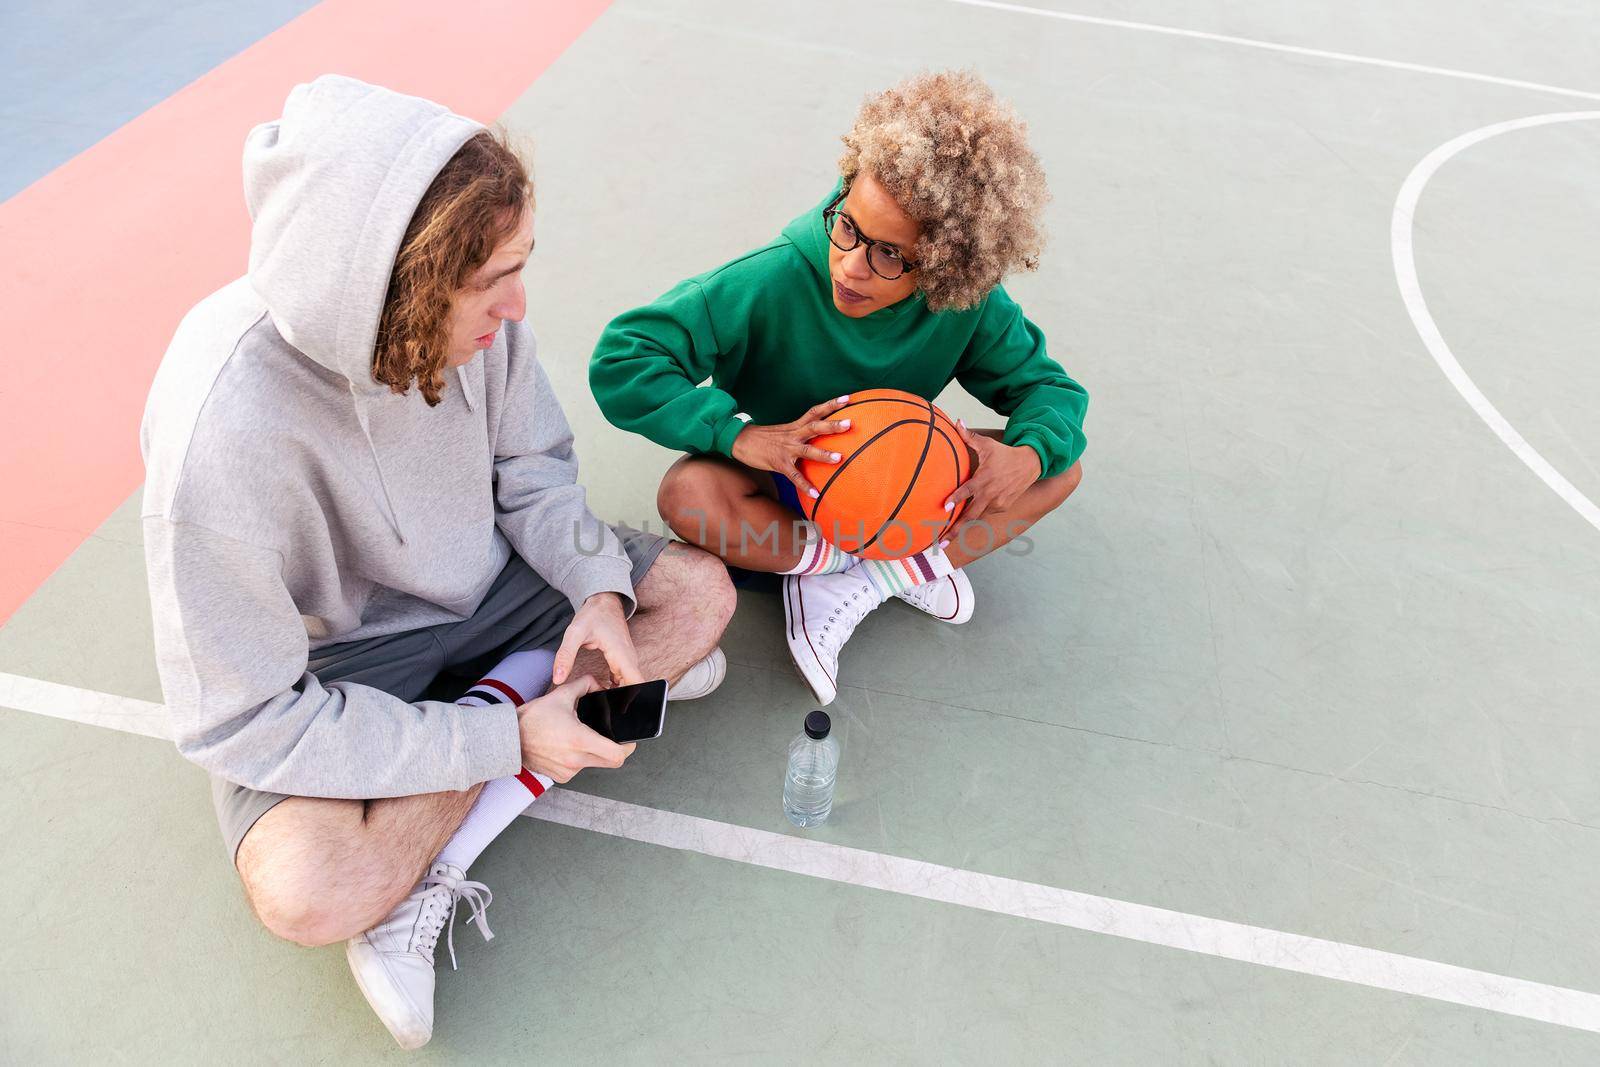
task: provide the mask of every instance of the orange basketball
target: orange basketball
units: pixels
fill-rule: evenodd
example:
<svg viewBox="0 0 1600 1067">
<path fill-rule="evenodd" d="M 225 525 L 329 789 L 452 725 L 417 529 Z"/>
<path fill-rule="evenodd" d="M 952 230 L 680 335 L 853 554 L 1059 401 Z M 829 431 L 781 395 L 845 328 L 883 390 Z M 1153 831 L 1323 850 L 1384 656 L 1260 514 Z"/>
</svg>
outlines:
<svg viewBox="0 0 1600 1067">
<path fill-rule="evenodd" d="M 801 458 L 800 472 L 820 493 L 816 499 L 802 501 L 808 517 L 818 524 L 824 537 L 842 550 L 874 560 L 895 559 L 927 549 L 951 530 L 965 510 L 965 501 L 949 514 L 943 509 L 946 498 L 969 474 L 968 450 L 953 422 L 931 402 L 913 394 L 895 389 L 873 389 L 852 393 L 850 402 L 827 417 L 831 420 L 851 419 L 850 430 L 813 439 L 815 447 L 843 455 L 838 465 Z"/>
</svg>

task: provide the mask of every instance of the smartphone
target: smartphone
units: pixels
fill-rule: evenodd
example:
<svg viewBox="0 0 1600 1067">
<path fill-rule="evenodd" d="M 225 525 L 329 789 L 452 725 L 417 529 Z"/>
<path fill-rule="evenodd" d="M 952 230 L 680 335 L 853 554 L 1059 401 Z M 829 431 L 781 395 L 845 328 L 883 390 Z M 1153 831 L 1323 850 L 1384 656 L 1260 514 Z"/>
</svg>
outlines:
<svg viewBox="0 0 1600 1067">
<path fill-rule="evenodd" d="M 663 731 L 668 684 L 664 678 L 640 683 L 593 691 L 578 698 L 575 705 L 577 717 L 587 726 L 616 743 L 622 744 L 659 737 Z"/>
</svg>

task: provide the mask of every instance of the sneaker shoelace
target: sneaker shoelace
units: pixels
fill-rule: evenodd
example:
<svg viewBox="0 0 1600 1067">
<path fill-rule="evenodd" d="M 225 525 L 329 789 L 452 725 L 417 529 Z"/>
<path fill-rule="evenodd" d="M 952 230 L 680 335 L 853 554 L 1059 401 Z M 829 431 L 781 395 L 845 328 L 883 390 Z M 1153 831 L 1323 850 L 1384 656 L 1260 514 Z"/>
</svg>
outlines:
<svg viewBox="0 0 1600 1067">
<path fill-rule="evenodd" d="M 819 641 L 827 651 L 834 654 L 838 651 L 842 640 L 841 635 L 850 633 L 875 605 L 871 604 L 863 591 L 857 591 L 835 606 L 825 618 L 818 635 Z"/>
<path fill-rule="evenodd" d="M 447 891 L 430 894 L 424 905 L 421 917 L 422 929 L 419 945 L 431 959 L 440 934 L 448 928 L 447 941 L 453 969 L 458 969 L 453 939 L 455 917 L 462 899 L 466 899 L 474 912 L 467 922 L 477 924 L 486 942 L 494 937 L 487 924 L 485 912 L 492 900 L 492 893 L 484 883 L 463 879 L 459 881 L 446 875 L 431 873 L 421 882 L 425 886 L 438 886 Z"/>
</svg>

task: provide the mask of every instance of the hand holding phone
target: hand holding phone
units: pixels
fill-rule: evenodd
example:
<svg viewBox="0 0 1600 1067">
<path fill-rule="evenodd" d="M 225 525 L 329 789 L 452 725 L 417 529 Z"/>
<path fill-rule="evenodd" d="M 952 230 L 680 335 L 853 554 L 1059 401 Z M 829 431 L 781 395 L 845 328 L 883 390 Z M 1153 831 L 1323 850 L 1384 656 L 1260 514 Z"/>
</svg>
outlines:
<svg viewBox="0 0 1600 1067">
<path fill-rule="evenodd" d="M 582 723 L 577 716 L 575 705 L 582 696 L 596 689 L 598 684 L 592 676 L 584 674 L 552 689 L 542 696 L 519 706 L 517 713 L 523 766 L 564 784 L 585 767 L 619 768 L 636 746 L 630 744 L 617 744 Z"/>
<path fill-rule="evenodd" d="M 577 699 L 576 713 L 580 721 L 605 737 L 617 743 L 627 743 L 659 737 L 663 729 L 668 684 L 664 678 L 639 683 L 589 691 Z"/>
</svg>

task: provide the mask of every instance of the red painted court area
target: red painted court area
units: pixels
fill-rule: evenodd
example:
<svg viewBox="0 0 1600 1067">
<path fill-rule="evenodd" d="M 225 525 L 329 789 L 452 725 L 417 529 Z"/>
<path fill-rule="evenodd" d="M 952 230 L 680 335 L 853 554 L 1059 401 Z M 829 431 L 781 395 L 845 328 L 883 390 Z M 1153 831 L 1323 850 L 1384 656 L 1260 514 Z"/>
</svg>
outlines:
<svg viewBox="0 0 1600 1067">
<path fill-rule="evenodd" d="M 148 386 L 177 322 L 195 302 L 245 271 L 249 230 L 239 167 L 244 136 L 253 125 L 276 117 L 291 86 L 324 73 L 342 73 L 436 100 L 479 121 L 493 122 L 607 6 L 607 0 L 535 0 L 519 3 L 466 0 L 443 6 L 414 0 L 327 0 L 216 68 L 0 205 L 0 267 L 8 289 L 0 313 L 4 374 L 0 374 L 0 410 L 7 412 L 0 462 L 0 624 L 143 482 L 136 434 Z M 505 48 L 504 58 L 485 63 L 485 51 Z"/>
</svg>

